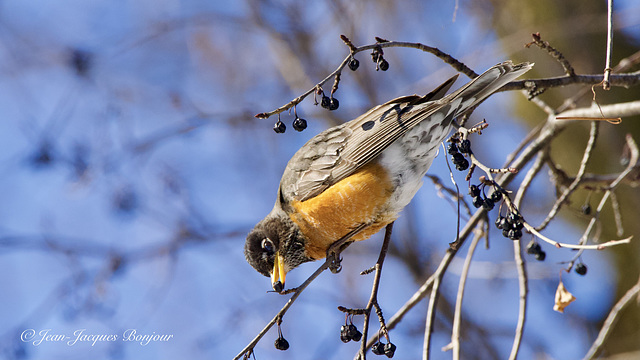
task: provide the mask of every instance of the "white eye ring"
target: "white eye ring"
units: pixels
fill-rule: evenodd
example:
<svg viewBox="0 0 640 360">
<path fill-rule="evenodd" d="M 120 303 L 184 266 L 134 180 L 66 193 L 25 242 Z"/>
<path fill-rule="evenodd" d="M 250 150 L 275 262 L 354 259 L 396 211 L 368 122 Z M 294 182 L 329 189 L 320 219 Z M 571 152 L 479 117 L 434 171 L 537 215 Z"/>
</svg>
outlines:
<svg viewBox="0 0 640 360">
<path fill-rule="evenodd" d="M 269 254 L 275 253 L 274 252 L 274 247 L 273 242 L 268 238 L 266 238 L 262 240 L 261 245 L 262 249 Z"/>
</svg>

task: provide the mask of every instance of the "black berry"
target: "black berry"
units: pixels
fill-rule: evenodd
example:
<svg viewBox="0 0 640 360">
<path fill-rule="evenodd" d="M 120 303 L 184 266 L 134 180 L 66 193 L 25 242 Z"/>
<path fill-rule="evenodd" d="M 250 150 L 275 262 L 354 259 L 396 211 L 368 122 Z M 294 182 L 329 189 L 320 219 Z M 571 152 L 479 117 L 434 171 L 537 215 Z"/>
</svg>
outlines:
<svg viewBox="0 0 640 360">
<path fill-rule="evenodd" d="M 347 332 L 347 325 L 342 325 L 341 328 L 340 334 L 340 338 L 342 342 L 347 343 L 352 340 L 351 339 L 351 338 Z"/>
<path fill-rule="evenodd" d="M 328 109 L 332 111 L 338 109 L 339 105 L 339 101 L 335 98 L 331 98 L 328 107 Z"/>
<path fill-rule="evenodd" d="M 329 109 L 330 103 L 331 103 L 331 99 L 325 95 L 324 94 L 321 100 L 321 107 L 326 108 L 324 109 Z"/>
<path fill-rule="evenodd" d="M 275 124 L 273 130 L 277 133 L 284 133 L 286 130 L 286 125 L 280 120 L 278 120 Z"/>
<path fill-rule="evenodd" d="M 392 358 L 394 355 L 396 348 L 396 346 L 392 343 L 388 343 L 384 345 L 384 353 L 388 358 Z"/>
<path fill-rule="evenodd" d="M 518 220 L 518 221 L 511 223 L 511 228 L 515 229 L 516 230 L 521 230 L 524 226 L 521 220 Z"/>
<path fill-rule="evenodd" d="M 498 229 L 505 229 L 503 228 L 507 225 L 506 221 L 506 218 L 502 216 L 498 216 L 495 221 L 495 224 Z"/>
<path fill-rule="evenodd" d="M 490 199 L 494 201 L 494 204 L 502 199 L 502 195 L 501 191 L 497 190 L 495 190 L 491 195 Z"/>
<path fill-rule="evenodd" d="M 378 341 L 372 345 L 372 353 L 376 355 L 383 355 L 385 352 L 384 348 L 385 346 L 384 344 Z"/>
<path fill-rule="evenodd" d="M 454 153 L 452 156 L 452 161 L 454 164 L 457 170 L 461 171 L 465 170 L 469 167 L 469 163 L 468 162 L 461 153 Z"/>
<path fill-rule="evenodd" d="M 459 171 L 463 171 L 468 169 L 469 167 L 469 162 L 465 159 L 464 159 L 458 163 L 455 164 L 457 170 Z"/>
<path fill-rule="evenodd" d="M 341 331 L 340 338 L 343 343 L 347 343 L 351 341 L 351 339 L 346 333 L 342 333 Z"/>
<path fill-rule="evenodd" d="M 463 139 L 460 144 L 459 149 L 461 153 L 465 153 L 467 154 L 471 153 L 471 147 L 470 140 L 466 139 Z"/>
<path fill-rule="evenodd" d="M 575 272 L 580 275 L 586 275 L 587 271 L 587 267 L 586 265 L 582 263 L 578 263 L 575 267 Z"/>
<path fill-rule="evenodd" d="M 515 241 L 515 240 L 519 240 L 522 236 L 523 235 L 521 230 L 517 229 L 510 229 L 508 232 L 508 238 Z"/>
<path fill-rule="evenodd" d="M 468 169 L 469 167 L 469 163 L 466 159 L 462 159 L 461 161 L 455 164 L 457 170 L 459 171 L 463 171 Z"/>
<path fill-rule="evenodd" d="M 481 192 L 478 186 L 476 185 L 470 185 L 469 190 L 469 194 L 473 197 L 479 196 Z"/>
<path fill-rule="evenodd" d="M 494 208 L 494 201 L 489 198 L 485 198 L 487 199 L 484 199 L 483 205 L 482 205 L 485 210 L 490 211 Z"/>
<path fill-rule="evenodd" d="M 374 49 L 371 54 L 372 60 L 373 62 L 377 64 L 382 57 L 383 53 L 383 52 L 381 48 L 376 48 L 378 49 Z"/>
<path fill-rule="evenodd" d="M 281 336 L 280 337 L 276 339 L 274 345 L 276 349 L 284 351 L 288 349 L 289 348 L 289 344 L 287 340 Z"/>
<path fill-rule="evenodd" d="M 531 243 L 527 248 L 527 253 L 530 254 L 537 254 L 542 251 L 541 248 L 541 246 L 537 243 Z"/>
<path fill-rule="evenodd" d="M 456 153 L 458 153 L 458 149 L 455 143 L 451 142 L 453 143 L 449 143 L 447 147 L 447 152 L 449 155 L 453 155 Z"/>
<path fill-rule="evenodd" d="M 307 121 L 304 119 L 296 117 L 293 123 L 293 129 L 300 132 L 307 128 Z"/>
<path fill-rule="evenodd" d="M 356 341 L 360 341 L 362 337 L 362 333 L 358 330 L 356 326 L 352 324 L 346 324 L 341 326 L 340 339 L 345 343 L 347 343 L 352 340 Z"/>
<path fill-rule="evenodd" d="M 508 221 L 512 224 L 514 224 L 518 222 L 521 222 L 521 217 L 516 213 L 512 213 L 514 212 L 510 213 L 509 213 L 507 217 Z"/>
<path fill-rule="evenodd" d="M 349 63 L 348 66 L 350 70 L 355 71 L 358 69 L 359 65 L 359 61 L 357 59 L 353 58 L 352 58 Z"/>
<path fill-rule="evenodd" d="M 522 219 L 518 214 L 514 213 L 511 213 L 507 215 L 507 221 L 509 225 L 509 228 L 517 230 L 521 230 L 524 226 Z"/>
<path fill-rule="evenodd" d="M 346 332 L 348 336 L 349 336 L 352 340 L 358 331 L 355 325 L 351 324 L 350 323 L 347 327 Z"/>
<path fill-rule="evenodd" d="M 383 57 L 379 62 L 379 66 L 380 70 L 385 71 L 387 71 L 389 68 L 389 64 Z"/>
<path fill-rule="evenodd" d="M 473 199 L 473 203 L 474 207 L 479 208 L 483 206 L 484 202 L 484 200 L 479 196 L 475 196 Z"/>
<path fill-rule="evenodd" d="M 454 164 L 459 162 L 465 159 L 463 155 L 459 153 L 454 153 L 452 157 L 452 162 L 453 160 Z"/>
<path fill-rule="evenodd" d="M 535 255 L 535 259 L 539 261 L 544 261 L 546 257 L 546 254 L 543 250 Z"/>
</svg>

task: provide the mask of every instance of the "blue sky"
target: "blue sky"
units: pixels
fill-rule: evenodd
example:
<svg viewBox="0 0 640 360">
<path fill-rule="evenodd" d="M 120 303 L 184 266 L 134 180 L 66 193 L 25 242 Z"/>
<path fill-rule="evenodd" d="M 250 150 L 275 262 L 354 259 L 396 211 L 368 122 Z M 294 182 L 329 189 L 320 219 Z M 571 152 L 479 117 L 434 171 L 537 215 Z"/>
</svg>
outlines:
<svg viewBox="0 0 640 360">
<path fill-rule="evenodd" d="M 20 0 L 0 3 L 0 174 L 0 287 L 4 288 L 0 310 L 0 354 L 9 359 L 94 358 L 124 359 L 231 358 L 266 324 L 287 299 L 269 292 L 269 282 L 246 264 L 242 250 L 246 232 L 271 209 L 282 169 L 297 148 L 328 125 L 323 114 L 307 100 L 298 110 L 311 122 L 303 133 L 273 134 L 272 119 L 258 122 L 251 115 L 279 107 L 338 65 L 347 52 L 337 35 L 348 30 L 344 23 L 326 21 L 331 6 L 320 2 L 303 14 L 313 38 L 318 64 L 299 85 L 288 86 L 279 69 L 277 46 L 260 25 L 249 22 L 251 6 L 242 2 L 173 1 L 79 1 L 47 2 Z M 579 300 L 563 315 L 551 311 L 558 273 L 571 253 L 548 249 L 545 263 L 529 261 L 531 300 L 527 333 L 533 339 L 522 347 L 523 359 L 541 349 L 554 359 L 580 358 L 594 335 L 582 333 L 582 319 L 602 319 L 614 301 L 607 252 L 587 253 L 582 257 L 590 268 L 589 277 L 564 276 L 565 283 Z M 371 279 L 356 274 L 376 261 L 380 236 L 349 249 L 340 275 L 321 274 L 284 318 L 283 331 L 292 346 L 286 353 L 273 349 L 274 330 L 256 348 L 256 358 L 350 358 L 358 347 L 340 344 L 338 334 L 344 316 L 335 310 L 337 305 L 362 306 L 369 297 Z M 501 49 L 496 37 L 461 6 L 455 23 L 450 21 L 454 3 L 411 4 L 409 20 L 402 24 L 386 23 L 367 5 L 363 5 L 358 44 L 375 36 L 426 43 L 438 47 L 469 63 L 478 72 L 506 59 L 512 49 Z M 477 324 L 493 323 L 498 330 L 492 341 L 507 354 L 517 315 L 517 281 L 510 242 L 494 233 L 489 250 L 479 249 L 473 266 L 464 313 Z M 375 80 L 379 101 L 416 92 L 426 92 L 454 73 L 435 59 L 414 50 L 398 49 L 385 52 L 392 66 L 384 73 L 360 65 Z M 455 235 L 455 212 L 427 181 L 396 226 L 397 242 L 409 236 L 407 222 L 415 218 L 424 255 L 437 261 Z M 502 93 L 491 98 L 474 113 L 475 119 L 490 118 L 491 128 L 478 142 L 478 155 L 497 167 L 529 130 L 513 120 L 513 103 L 519 94 Z M 126 330 L 135 329 L 139 334 L 173 334 L 171 341 L 143 344 L 123 341 L 75 344 L 20 341 L 25 332 L 47 330 L 70 337 L 81 328 L 94 335 L 113 334 L 122 338 Z M 379 300 L 390 317 L 419 286 L 397 258 L 388 258 Z M 425 312 L 422 305 L 391 334 L 401 359 L 419 356 Z M 345 121 L 373 105 L 350 74 L 345 74 L 338 92 L 342 105 L 336 116 Z M 281 31 L 300 24 L 276 6 L 257 9 Z M 454 298 L 466 245 L 445 279 L 444 297 Z M 559 220 L 547 232 L 560 239 L 577 239 L 582 230 Z M 628 14 L 639 12 L 637 5 L 631 1 L 618 3 L 631 25 L 625 28 L 638 39 L 639 27 Z M 547 182 L 536 181 L 530 194 L 544 204 L 554 198 Z M 287 283 L 300 284 L 318 265 L 307 264 L 288 275 Z M 446 182 L 449 176 L 443 156 L 438 156 L 430 172 Z M 546 208 L 535 203 L 523 211 L 539 222 Z M 447 344 L 448 330 L 443 328 L 434 336 L 434 350 Z M 449 357 L 435 350 L 434 358 Z M 408 21 L 425 16 L 425 22 Z"/>
</svg>

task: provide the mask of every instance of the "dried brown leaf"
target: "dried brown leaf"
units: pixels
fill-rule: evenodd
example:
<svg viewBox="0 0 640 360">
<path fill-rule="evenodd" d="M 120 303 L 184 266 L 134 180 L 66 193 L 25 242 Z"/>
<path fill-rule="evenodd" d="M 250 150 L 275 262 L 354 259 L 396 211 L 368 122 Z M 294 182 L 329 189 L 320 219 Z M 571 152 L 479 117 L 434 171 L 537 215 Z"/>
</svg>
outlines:
<svg viewBox="0 0 640 360">
<path fill-rule="evenodd" d="M 563 313 L 565 308 L 572 302 L 577 299 L 564 287 L 562 280 L 560 280 L 555 296 L 555 302 L 553 310 Z"/>
</svg>

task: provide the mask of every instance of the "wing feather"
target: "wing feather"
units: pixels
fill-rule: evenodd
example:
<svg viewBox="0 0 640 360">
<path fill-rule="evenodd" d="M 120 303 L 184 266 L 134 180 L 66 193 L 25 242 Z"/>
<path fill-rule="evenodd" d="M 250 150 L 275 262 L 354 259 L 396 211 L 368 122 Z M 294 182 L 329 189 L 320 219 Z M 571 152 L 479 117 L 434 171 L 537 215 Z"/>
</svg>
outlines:
<svg viewBox="0 0 640 360">
<path fill-rule="evenodd" d="M 307 142 L 290 160 L 281 180 L 279 202 L 295 200 L 303 201 L 321 193 L 327 188 L 350 175 L 377 157 L 380 153 L 414 126 L 423 121 L 431 121 L 436 126 L 449 127 L 453 119 L 478 104 L 507 83 L 529 70 L 534 64 L 526 63 L 514 65 L 508 60 L 491 68 L 450 95 L 443 96 L 456 79 L 456 75 L 425 96 L 412 95 L 400 97 L 373 108 L 350 122 L 331 128 L 319 134 Z"/>
</svg>

